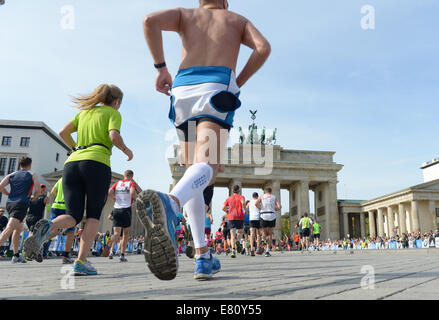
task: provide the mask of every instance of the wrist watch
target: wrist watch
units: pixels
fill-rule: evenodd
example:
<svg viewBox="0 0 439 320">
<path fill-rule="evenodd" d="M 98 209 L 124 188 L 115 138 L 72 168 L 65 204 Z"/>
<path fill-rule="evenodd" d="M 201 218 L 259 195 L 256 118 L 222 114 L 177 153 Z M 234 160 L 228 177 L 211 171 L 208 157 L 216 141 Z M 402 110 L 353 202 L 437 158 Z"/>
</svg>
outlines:
<svg viewBox="0 0 439 320">
<path fill-rule="evenodd" d="M 155 64 L 154 65 L 155 68 L 158 69 L 162 68 L 166 66 L 166 64 L 164 61 L 163 63 Z"/>
</svg>

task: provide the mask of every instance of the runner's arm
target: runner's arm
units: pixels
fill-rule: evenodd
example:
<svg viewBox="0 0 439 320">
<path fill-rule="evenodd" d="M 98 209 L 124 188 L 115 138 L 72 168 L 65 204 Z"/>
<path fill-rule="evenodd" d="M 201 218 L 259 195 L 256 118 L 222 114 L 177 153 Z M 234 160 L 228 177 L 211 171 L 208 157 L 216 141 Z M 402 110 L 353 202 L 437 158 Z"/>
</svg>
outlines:
<svg viewBox="0 0 439 320">
<path fill-rule="evenodd" d="M 37 174 L 33 174 L 34 191 L 34 194 L 35 196 L 41 192 L 40 181 Z"/>
<path fill-rule="evenodd" d="M 242 42 L 245 45 L 253 49 L 253 52 L 249 59 L 247 63 L 237 78 L 237 83 L 239 87 L 242 87 L 262 66 L 268 58 L 271 52 L 271 48 L 270 44 L 253 24 L 249 21 L 247 21 L 244 31 Z"/>
<path fill-rule="evenodd" d="M 261 205 L 262 197 L 261 195 L 255 203 L 255 205 L 260 211 L 261 209 Z"/>
<path fill-rule="evenodd" d="M 277 198 L 276 200 L 276 211 L 278 211 L 282 209 L 282 207 L 279 201 L 278 200 Z"/>
<path fill-rule="evenodd" d="M 69 122 L 63 127 L 59 133 L 60 136 L 69 147 L 73 149 L 76 145 L 76 143 L 72 137 L 72 133 L 76 132 L 77 130 L 76 126 L 71 122 Z"/>
<path fill-rule="evenodd" d="M 0 193 L 2 193 L 8 196 L 9 196 L 9 192 L 4 188 L 9 184 L 9 176 L 11 175 L 7 175 L 0 183 Z"/>
<path fill-rule="evenodd" d="M 132 201 L 134 201 L 135 200 L 137 196 L 137 192 L 135 187 L 133 186 L 131 186 L 130 189 L 130 193 Z"/>
<path fill-rule="evenodd" d="M 120 132 L 114 129 L 109 131 L 109 136 L 113 144 L 125 154 L 128 156 L 128 161 L 132 160 L 133 156 L 133 154 L 131 150 L 126 146 L 121 135 L 120 136 Z"/>
<path fill-rule="evenodd" d="M 228 213 L 229 202 L 227 198 L 223 205 L 222 210 L 227 213 Z"/>
<path fill-rule="evenodd" d="M 170 31 L 179 32 L 180 30 L 181 8 L 176 8 L 174 9 L 161 11 L 149 14 L 145 18 L 143 23 L 144 31 L 145 38 L 154 60 L 155 64 L 163 63 L 165 61 L 163 47 L 162 31 Z"/>
<path fill-rule="evenodd" d="M 143 24 L 146 41 L 154 61 L 154 64 L 160 64 L 165 62 L 165 57 L 163 47 L 162 31 L 169 31 L 180 32 L 181 11 L 179 7 L 175 9 L 167 10 L 153 13 L 145 17 Z M 172 86 L 172 78 L 166 66 L 157 69 L 158 73 L 156 81 L 156 90 L 169 96 L 170 95 L 169 91 Z"/>
<path fill-rule="evenodd" d="M 57 189 L 56 185 L 52 188 L 51 193 L 51 195 L 54 196 L 58 195 L 57 194 Z"/>
<path fill-rule="evenodd" d="M 114 201 L 116 201 L 115 193 L 113 187 L 111 187 L 108 192 L 108 196 Z"/>
</svg>

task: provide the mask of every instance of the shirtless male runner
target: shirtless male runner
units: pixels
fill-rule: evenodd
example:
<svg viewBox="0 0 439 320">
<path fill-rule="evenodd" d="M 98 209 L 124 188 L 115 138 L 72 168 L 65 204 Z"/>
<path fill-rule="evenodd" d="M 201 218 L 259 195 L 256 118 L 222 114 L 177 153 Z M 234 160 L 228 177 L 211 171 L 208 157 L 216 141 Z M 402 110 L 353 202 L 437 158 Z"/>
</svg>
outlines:
<svg viewBox="0 0 439 320">
<path fill-rule="evenodd" d="M 196 251 L 195 279 L 200 280 L 210 279 L 212 275 L 220 270 L 219 261 L 211 255 L 204 240 L 204 229 L 205 203 L 209 203 L 213 194 L 213 187 L 217 173 L 225 168 L 220 163 L 221 154 L 226 150 L 228 131 L 233 125 L 234 112 L 242 105 L 238 98 L 241 88 L 267 60 L 271 50 L 270 44 L 248 19 L 228 10 L 228 0 L 200 0 L 198 8 L 191 9 L 177 8 L 149 14 L 144 20 L 144 34 L 158 73 L 155 85 L 157 91 L 171 97 L 171 105 L 169 117 L 177 129 L 184 161 L 187 167 L 186 172 L 169 194 L 148 190 L 141 193 L 136 201 L 137 213 L 146 230 L 144 255 L 149 268 L 156 277 L 163 280 L 170 280 L 176 277 L 178 267 L 177 252 L 174 234 L 176 213 L 184 206 L 187 212 Z M 162 31 L 173 31 L 180 35 L 183 47 L 180 67 L 174 82 L 166 66 L 162 37 Z M 251 57 L 239 75 L 235 76 L 237 61 L 241 43 L 253 49 Z"/>
</svg>

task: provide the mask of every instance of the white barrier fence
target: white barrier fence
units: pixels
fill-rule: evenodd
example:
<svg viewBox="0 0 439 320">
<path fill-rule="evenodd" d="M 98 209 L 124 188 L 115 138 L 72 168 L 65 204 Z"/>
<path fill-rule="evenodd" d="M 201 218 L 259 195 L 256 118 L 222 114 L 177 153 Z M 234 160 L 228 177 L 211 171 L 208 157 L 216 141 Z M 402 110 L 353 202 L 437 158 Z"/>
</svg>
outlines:
<svg viewBox="0 0 439 320">
<path fill-rule="evenodd" d="M 374 242 L 369 242 L 362 245 L 361 241 L 360 243 L 353 244 L 352 249 L 349 242 L 347 248 L 335 244 L 331 245 L 323 245 L 319 248 L 324 251 L 334 250 L 344 250 L 348 249 L 361 250 L 368 250 L 403 249 L 403 245 L 401 241 L 394 241 Z M 408 240 L 408 248 L 415 249 L 420 249 L 439 248 L 439 237 L 434 238 L 428 238 L 421 240 Z M 314 248 L 310 246 L 309 250 L 313 250 Z"/>
</svg>

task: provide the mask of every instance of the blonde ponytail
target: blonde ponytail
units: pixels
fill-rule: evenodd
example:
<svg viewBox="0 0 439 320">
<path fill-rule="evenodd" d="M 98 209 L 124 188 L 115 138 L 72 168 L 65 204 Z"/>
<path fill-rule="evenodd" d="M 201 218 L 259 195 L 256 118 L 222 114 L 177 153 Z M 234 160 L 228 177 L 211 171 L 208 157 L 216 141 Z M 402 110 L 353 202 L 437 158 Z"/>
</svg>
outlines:
<svg viewBox="0 0 439 320">
<path fill-rule="evenodd" d="M 94 107 L 99 104 L 110 105 L 114 102 L 114 100 L 118 99 L 122 100 L 123 96 L 123 92 L 115 85 L 102 84 L 95 89 L 90 95 L 86 96 L 74 97 L 73 101 L 76 105 L 75 107 L 81 110 L 88 110 Z"/>
</svg>

